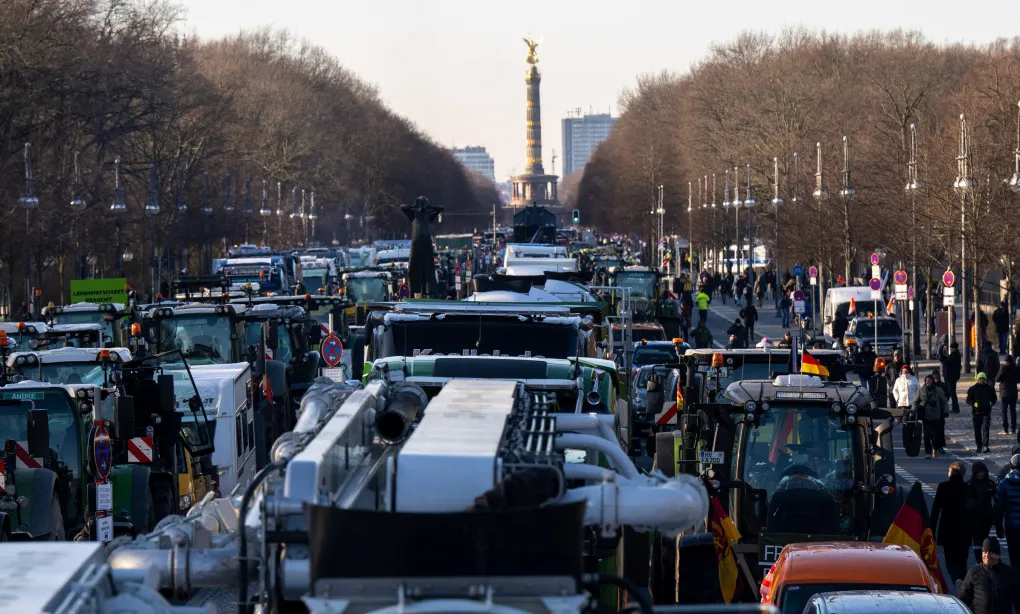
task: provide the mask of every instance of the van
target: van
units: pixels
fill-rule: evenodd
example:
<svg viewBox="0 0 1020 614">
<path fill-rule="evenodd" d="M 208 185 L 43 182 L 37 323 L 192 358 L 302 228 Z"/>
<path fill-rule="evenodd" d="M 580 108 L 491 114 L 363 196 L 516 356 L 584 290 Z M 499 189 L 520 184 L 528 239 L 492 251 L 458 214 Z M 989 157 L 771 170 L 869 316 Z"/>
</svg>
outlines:
<svg viewBox="0 0 1020 614">
<path fill-rule="evenodd" d="M 873 299 L 871 287 L 865 286 L 828 288 L 826 291 L 822 314 L 824 338 L 828 342 L 833 344 L 832 324 L 838 313 L 848 320 L 855 315 L 860 316 L 867 316 L 869 312 L 877 316 L 888 316 L 885 303 L 880 299 Z M 855 314 L 849 314 L 851 298 L 855 305 Z"/>
<path fill-rule="evenodd" d="M 803 614 L 968 614 L 970 610 L 958 599 L 952 596 L 915 592 L 891 591 L 846 591 L 844 592 L 821 593 L 812 597 Z"/>
<path fill-rule="evenodd" d="M 776 605 L 782 614 L 801 614 L 812 597 L 820 593 L 859 590 L 885 590 L 937 594 L 939 589 L 924 563 L 912 549 L 902 545 L 849 541 L 832 542 L 796 543 L 786 545 L 762 582 L 760 603 Z"/>
</svg>

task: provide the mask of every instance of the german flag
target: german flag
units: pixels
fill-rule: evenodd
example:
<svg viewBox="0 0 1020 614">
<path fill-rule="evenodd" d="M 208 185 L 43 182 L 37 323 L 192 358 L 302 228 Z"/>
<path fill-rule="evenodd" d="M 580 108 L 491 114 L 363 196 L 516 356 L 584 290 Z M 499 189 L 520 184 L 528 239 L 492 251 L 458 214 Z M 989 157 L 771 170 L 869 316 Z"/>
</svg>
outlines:
<svg viewBox="0 0 1020 614">
<path fill-rule="evenodd" d="M 799 436 L 795 429 L 798 418 L 794 412 L 788 412 L 782 422 L 779 426 L 771 445 L 769 456 L 770 463 L 775 464 L 778 460 L 780 453 L 785 449 L 788 444 L 799 444 Z"/>
<path fill-rule="evenodd" d="M 805 349 L 802 356 L 801 369 L 801 373 L 808 374 L 812 374 L 827 377 L 829 376 L 829 371 L 818 359 L 813 356 Z"/>
<path fill-rule="evenodd" d="M 740 534 L 722 507 L 717 496 L 713 496 L 711 502 L 710 516 L 711 528 L 717 559 L 720 587 L 723 599 L 726 604 L 731 603 L 737 591 L 739 579 L 739 572 L 732 544 L 740 539 Z"/>
<path fill-rule="evenodd" d="M 856 314 L 856 302 L 854 298 L 855 297 L 851 297 L 848 310 L 848 314 Z"/>
<path fill-rule="evenodd" d="M 923 560 L 942 593 L 947 593 L 947 584 L 939 565 L 937 548 L 931 527 L 927 507 L 920 482 L 916 480 L 909 494 L 883 539 L 883 543 L 904 545 L 909 547 Z"/>
</svg>

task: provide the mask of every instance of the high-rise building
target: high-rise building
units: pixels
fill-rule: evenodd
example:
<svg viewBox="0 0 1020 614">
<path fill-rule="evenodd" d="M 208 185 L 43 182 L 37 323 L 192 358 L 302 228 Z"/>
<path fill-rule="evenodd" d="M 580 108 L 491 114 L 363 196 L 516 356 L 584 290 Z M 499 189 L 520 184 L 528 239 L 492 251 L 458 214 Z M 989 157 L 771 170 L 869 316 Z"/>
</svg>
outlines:
<svg viewBox="0 0 1020 614">
<path fill-rule="evenodd" d="M 563 157 L 563 168 L 562 175 L 566 176 L 575 171 L 583 169 L 598 145 L 607 139 L 615 121 L 608 113 L 602 114 L 590 114 L 582 115 L 579 111 L 568 115 L 562 121 Z"/>
<path fill-rule="evenodd" d="M 467 168 L 477 172 L 491 179 L 495 180 L 494 165 L 494 161 L 484 146 L 469 146 L 462 148 L 452 148 L 452 154 Z"/>
</svg>

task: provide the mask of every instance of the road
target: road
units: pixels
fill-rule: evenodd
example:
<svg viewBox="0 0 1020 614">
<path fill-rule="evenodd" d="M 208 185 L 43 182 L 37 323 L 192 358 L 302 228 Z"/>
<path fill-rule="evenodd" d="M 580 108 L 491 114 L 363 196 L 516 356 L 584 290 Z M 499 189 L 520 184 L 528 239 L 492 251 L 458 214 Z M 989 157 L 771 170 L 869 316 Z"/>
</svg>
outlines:
<svg viewBox="0 0 1020 614">
<path fill-rule="evenodd" d="M 920 481 L 930 510 L 938 484 L 947 479 L 949 464 L 955 461 L 963 462 L 968 469 L 967 478 L 970 479 L 970 468 L 976 460 L 984 461 L 993 475 L 997 474 L 1001 465 L 1001 456 L 976 455 L 968 448 L 953 440 L 946 446 L 947 454 L 933 459 L 927 459 L 922 452 L 918 457 L 910 458 L 901 445 L 901 431 L 897 427 L 894 437 L 895 443 L 896 472 L 897 484 L 908 488 L 916 481 Z M 713 342 L 716 347 L 724 347 L 729 337 L 724 333 L 737 316 L 739 310 L 731 300 L 724 306 L 716 296 L 710 307 L 708 325 L 713 335 Z M 779 319 L 775 314 L 774 304 L 767 301 L 759 312 L 759 321 L 755 331 L 756 337 L 752 345 L 763 337 L 767 337 L 774 342 L 782 338 L 784 330 Z M 1004 537 L 1000 542 L 1004 562 L 1010 563 Z M 972 557 L 968 565 L 975 564 Z"/>
</svg>

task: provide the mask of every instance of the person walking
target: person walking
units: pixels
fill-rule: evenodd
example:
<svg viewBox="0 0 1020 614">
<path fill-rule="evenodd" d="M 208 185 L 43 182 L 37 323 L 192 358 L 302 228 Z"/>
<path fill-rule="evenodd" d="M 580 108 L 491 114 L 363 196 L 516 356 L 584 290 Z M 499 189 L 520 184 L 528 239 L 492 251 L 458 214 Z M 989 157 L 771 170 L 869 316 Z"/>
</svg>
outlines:
<svg viewBox="0 0 1020 614">
<path fill-rule="evenodd" d="M 699 321 L 696 327 L 691 334 L 697 349 L 712 348 L 713 338 L 711 332 L 706 326 L 704 321 Z"/>
<path fill-rule="evenodd" d="M 950 342 L 948 350 L 943 346 L 938 354 L 938 358 L 942 369 L 942 373 L 950 392 L 949 399 L 953 413 L 960 413 L 957 391 L 957 384 L 961 376 L 962 370 L 962 365 L 961 356 L 958 343 L 954 340 Z"/>
<path fill-rule="evenodd" d="M 931 375 L 934 381 L 935 386 L 941 389 L 947 400 L 946 408 L 939 421 L 939 431 L 938 438 L 940 454 L 945 454 L 945 447 L 946 443 L 945 432 L 945 425 L 950 409 L 949 400 L 950 396 L 949 387 L 941 378 L 940 369 L 936 368 L 932 370 Z"/>
<path fill-rule="evenodd" d="M 708 311 L 711 298 L 702 287 L 695 299 L 699 313 L 699 323 L 703 325 L 707 323 Z"/>
<path fill-rule="evenodd" d="M 1020 381 L 1020 369 L 1016 366 L 1014 356 L 1007 354 L 996 380 L 999 384 L 999 396 L 1001 401 L 1003 417 L 1003 425 L 1002 434 L 1016 433 L 1016 409 L 1018 393 L 1017 386 Z"/>
<path fill-rule="evenodd" d="M 996 491 L 996 483 L 991 477 L 987 467 L 984 462 L 978 461 L 973 464 L 969 485 L 973 504 L 972 519 L 972 541 L 975 561 L 981 561 L 981 546 L 985 538 L 989 537 L 994 521 L 994 498 Z"/>
<path fill-rule="evenodd" d="M 918 419 L 922 422 L 924 446 L 927 458 L 932 459 L 936 458 L 940 448 L 939 433 L 940 420 L 948 408 L 947 400 L 941 388 L 935 386 L 934 378 L 929 374 L 925 379 L 913 405 L 917 412 Z"/>
<path fill-rule="evenodd" d="M 909 365 L 903 365 L 901 368 L 901 374 L 895 381 L 893 387 L 893 394 L 895 401 L 895 407 L 906 410 L 914 406 L 919 394 L 919 385 L 917 379 L 913 374 Z"/>
<path fill-rule="evenodd" d="M 972 413 L 977 452 L 990 453 L 989 442 L 990 419 L 992 408 L 997 400 L 994 388 L 987 382 L 987 376 L 983 371 L 977 374 L 977 382 L 968 389 L 966 402 Z"/>
<path fill-rule="evenodd" d="M 1004 479 L 999 482 L 994 498 L 995 527 L 997 536 L 1006 538 L 1009 553 L 1011 561 L 1020 562 L 1020 454 L 1012 456 L 1010 460 L 1010 470 Z"/>
<path fill-rule="evenodd" d="M 893 356 L 892 360 L 886 363 L 885 373 L 886 383 L 886 390 L 888 397 L 888 407 L 897 407 L 896 400 L 894 396 L 894 389 L 895 383 L 900 374 L 905 363 L 899 350 L 894 350 Z"/>
<path fill-rule="evenodd" d="M 993 348 L 990 341 L 984 341 L 982 347 L 980 354 L 978 355 L 975 367 L 977 371 L 985 373 L 990 381 L 995 382 L 1001 366 L 999 357 Z"/>
<path fill-rule="evenodd" d="M 745 306 L 740 312 L 740 316 L 743 318 L 747 345 L 750 346 L 755 339 L 754 329 L 759 317 L 757 308 L 755 306 L 752 301 L 748 301 Z"/>
<path fill-rule="evenodd" d="M 948 469 L 948 479 L 938 484 L 931 511 L 931 525 L 934 531 L 937 545 L 943 548 L 947 570 L 952 581 L 962 580 L 967 573 L 967 565 L 973 532 L 973 503 L 971 489 L 965 481 L 966 468 L 961 462 L 952 462 Z"/>
<path fill-rule="evenodd" d="M 1020 612 L 1020 576 L 1014 568 L 1001 562 L 1001 551 L 997 540 L 988 537 L 982 544 L 981 562 L 968 570 L 956 596 L 975 614 L 1012 614 L 1015 610 Z"/>
<path fill-rule="evenodd" d="M 995 329 L 999 347 L 999 354 L 1008 354 L 1008 339 L 1010 331 L 1010 319 L 1006 302 L 1002 301 L 992 314 L 992 321 Z"/>
<path fill-rule="evenodd" d="M 780 298 L 778 307 L 780 315 L 782 319 L 782 328 L 787 329 L 790 327 L 792 303 L 789 292 L 784 292 Z"/>
</svg>

